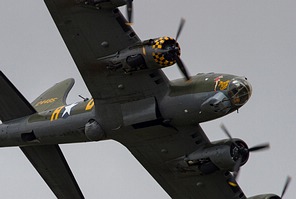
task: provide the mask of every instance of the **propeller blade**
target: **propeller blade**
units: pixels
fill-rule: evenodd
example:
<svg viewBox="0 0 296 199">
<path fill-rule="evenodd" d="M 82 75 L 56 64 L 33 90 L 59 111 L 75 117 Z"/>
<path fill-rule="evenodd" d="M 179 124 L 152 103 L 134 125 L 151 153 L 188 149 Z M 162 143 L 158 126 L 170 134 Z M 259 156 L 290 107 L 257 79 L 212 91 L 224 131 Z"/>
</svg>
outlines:
<svg viewBox="0 0 296 199">
<path fill-rule="evenodd" d="M 291 178 L 292 177 L 288 176 L 285 183 L 281 196 L 282 199 L 283 197 L 284 196 L 289 185 L 291 181 Z"/>
<path fill-rule="evenodd" d="M 262 144 L 252 147 L 247 150 L 250 152 L 259 151 L 261 150 L 270 148 L 270 147 L 269 143 L 266 143 Z M 221 124 L 221 126 L 222 130 L 223 130 L 230 140 L 234 140 L 233 139 L 230 133 L 227 128 L 226 128 L 224 124 Z M 235 142 L 234 144 L 237 146 Z"/>
<path fill-rule="evenodd" d="M 177 41 L 180 35 L 182 30 L 185 23 L 185 19 L 183 18 L 181 18 L 181 19 L 178 30 L 176 36 L 176 41 Z"/>
<path fill-rule="evenodd" d="M 270 147 L 269 143 L 267 143 L 259 145 L 249 148 L 249 152 L 259 151 L 262 150 L 270 148 Z"/>
<path fill-rule="evenodd" d="M 239 158 L 236 162 L 233 169 L 233 176 L 236 181 L 236 179 L 239 173 L 240 168 L 242 161 L 242 156 L 241 154 Z M 224 124 L 222 123 L 220 126 L 221 128 L 227 136 L 233 143 L 239 150 L 240 147 L 234 142 L 233 141 L 233 139 L 230 133 Z"/>
<path fill-rule="evenodd" d="M 180 58 L 176 53 L 175 55 L 175 59 L 179 68 L 183 74 L 185 76 L 186 80 L 190 80 L 190 78 L 186 69 L 185 66 Z"/>
<path fill-rule="evenodd" d="M 221 124 L 220 126 L 229 139 L 231 140 L 236 147 L 240 148 L 237 144 L 236 142 L 233 142 L 233 138 L 228 130 L 224 124 Z"/>
<path fill-rule="evenodd" d="M 220 126 L 221 128 L 230 140 L 234 140 L 233 139 L 230 133 L 224 124 L 221 124 Z"/>
<path fill-rule="evenodd" d="M 126 3 L 127 9 L 128 23 L 131 24 L 132 22 L 133 14 L 132 16 L 133 12 L 133 2 L 132 4 L 133 0 L 127 0 L 127 5 Z"/>
<path fill-rule="evenodd" d="M 230 133 L 224 124 L 221 124 L 220 126 L 229 139 L 231 140 L 236 147 L 240 148 L 235 141 L 234 143 L 233 140 L 233 139 Z"/>
</svg>

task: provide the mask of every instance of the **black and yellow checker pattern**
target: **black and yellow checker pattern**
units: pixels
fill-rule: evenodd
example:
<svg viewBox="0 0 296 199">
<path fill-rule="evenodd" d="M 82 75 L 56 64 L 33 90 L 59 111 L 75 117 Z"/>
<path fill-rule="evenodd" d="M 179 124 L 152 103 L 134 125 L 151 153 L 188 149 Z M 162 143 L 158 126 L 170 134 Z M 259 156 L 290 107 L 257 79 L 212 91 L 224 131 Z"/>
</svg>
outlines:
<svg viewBox="0 0 296 199">
<path fill-rule="evenodd" d="M 152 54 L 154 61 L 158 64 L 162 66 L 170 66 L 176 63 L 176 60 L 168 53 L 163 53 L 153 52 Z M 169 37 L 161 37 L 155 40 L 154 39 L 154 43 L 152 46 L 153 49 L 166 49 L 167 43 L 179 46 L 173 38 Z"/>
</svg>

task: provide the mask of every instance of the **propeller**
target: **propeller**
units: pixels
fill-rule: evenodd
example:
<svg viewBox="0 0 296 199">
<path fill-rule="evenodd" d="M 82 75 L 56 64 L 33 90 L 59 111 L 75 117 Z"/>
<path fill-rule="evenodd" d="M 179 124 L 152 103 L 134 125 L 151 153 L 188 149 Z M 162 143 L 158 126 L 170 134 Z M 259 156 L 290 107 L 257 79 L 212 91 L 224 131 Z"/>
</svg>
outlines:
<svg viewBox="0 0 296 199">
<path fill-rule="evenodd" d="M 173 49 L 174 58 L 176 61 L 178 67 L 185 77 L 187 81 L 190 80 L 190 77 L 187 71 L 185 66 L 180 57 L 179 50 L 179 49 L 175 47 L 175 49 Z M 183 29 L 185 23 L 185 19 L 183 18 L 182 17 L 178 28 L 178 29 L 175 39 L 177 41 Z"/>
<path fill-rule="evenodd" d="M 179 68 L 181 72 L 182 72 L 188 82 L 190 79 L 190 78 L 187 71 L 185 66 L 182 61 L 180 57 L 175 53 L 174 57 Z"/>
<path fill-rule="evenodd" d="M 291 181 L 291 177 L 289 176 L 288 176 L 285 183 L 281 196 L 282 199 L 283 197 L 284 196 Z"/>
<path fill-rule="evenodd" d="M 262 150 L 267 149 L 270 147 L 269 143 L 266 143 L 260 144 L 250 148 L 247 148 L 243 146 L 239 146 L 236 142 L 234 142 L 232 137 L 230 133 L 224 124 L 221 124 L 221 128 L 227 136 L 233 143 L 236 147 L 237 147 L 238 151 L 239 158 L 237 160 L 235 165 L 233 169 L 233 173 L 234 179 L 236 179 L 238 175 L 239 171 L 242 161 L 243 156 L 251 152 L 254 152 Z"/>
<path fill-rule="evenodd" d="M 262 143 L 264 144 L 260 144 L 256 146 L 249 148 L 248 151 L 251 152 L 258 151 L 270 148 L 270 147 L 269 143 Z"/>
<path fill-rule="evenodd" d="M 185 19 L 183 18 L 181 18 L 181 19 L 177 33 L 175 38 L 176 40 L 177 41 L 183 29 L 185 23 Z"/>
<path fill-rule="evenodd" d="M 240 157 L 238 159 L 233 169 L 233 179 L 236 180 L 239 173 L 240 167 L 242 161 L 242 157 L 245 153 L 254 152 L 262 150 L 267 149 L 270 147 L 269 143 L 266 143 L 260 144 L 250 148 L 243 148 L 240 146 L 236 144 L 238 143 L 233 142 L 233 143 L 239 150 Z M 289 176 L 288 176 L 284 185 L 280 198 L 283 198 L 289 186 L 291 181 L 291 177 Z M 230 140 L 234 140 L 233 139 L 230 133 L 223 123 L 222 125 L 221 123 L 221 127 L 224 132 Z"/>
<path fill-rule="evenodd" d="M 270 147 L 269 143 L 263 143 L 247 149 L 248 152 L 251 152 L 258 151 L 270 148 Z M 233 141 L 233 139 L 230 133 L 224 124 L 221 124 L 221 127 L 222 129 L 229 139 Z M 238 146 L 235 142 L 233 142 L 237 147 L 241 147 L 242 146 Z"/>
<path fill-rule="evenodd" d="M 133 14 L 133 0 L 126 0 L 127 13 L 128 19 L 128 24 L 132 24 Z"/>
</svg>

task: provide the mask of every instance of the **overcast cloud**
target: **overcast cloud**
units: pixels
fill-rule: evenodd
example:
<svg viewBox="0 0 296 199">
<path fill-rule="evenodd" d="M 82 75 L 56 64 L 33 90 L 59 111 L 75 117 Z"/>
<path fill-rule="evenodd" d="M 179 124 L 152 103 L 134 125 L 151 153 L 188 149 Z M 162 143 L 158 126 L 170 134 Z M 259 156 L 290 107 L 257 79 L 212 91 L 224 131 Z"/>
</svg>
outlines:
<svg viewBox="0 0 296 199">
<path fill-rule="evenodd" d="M 287 175 L 295 176 L 296 150 L 296 110 L 294 105 L 296 101 L 295 83 L 296 77 L 296 29 L 295 25 L 296 15 L 296 0 L 291 0 L 166 0 L 134 0 L 135 18 L 134 29 L 142 40 L 167 35 L 175 37 L 181 16 L 186 18 L 186 24 L 179 41 L 182 51 L 182 58 L 192 75 L 201 72 L 219 72 L 247 76 L 253 87 L 253 95 L 249 102 L 238 113 L 234 113 L 221 119 L 201 124 L 211 141 L 226 138 L 219 126 L 223 122 L 234 136 L 244 140 L 251 146 L 269 141 L 272 149 L 251 155 L 249 161 L 241 170 L 238 181 L 247 196 L 251 196 L 264 193 L 275 193 L 280 195 Z M 69 103 L 79 101 L 78 95 L 90 96 L 84 83 L 51 18 L 43 1 L 31 0 L 22 1 L 0 1 L 0 68 L 29 101 L 33 101 L 36 97 L 53 84 L 69 77 L 75 77 L 76 83 L 68 98 Z M 170 198 L 124 147 L 113 141 L 104 142 L 63 145 L 62 150 L 86 198 L 131 199 L 129 198 L 156 199 Z M 18 148 L 0 148 L 0 194 L 2 198 L 55 198 L 45 183 Z M 165 70 L 170 79 L 183 77 L 175 66 Z M 295 199 L 296 191 L 293 180 L 284 199 Z"/>
</svg>

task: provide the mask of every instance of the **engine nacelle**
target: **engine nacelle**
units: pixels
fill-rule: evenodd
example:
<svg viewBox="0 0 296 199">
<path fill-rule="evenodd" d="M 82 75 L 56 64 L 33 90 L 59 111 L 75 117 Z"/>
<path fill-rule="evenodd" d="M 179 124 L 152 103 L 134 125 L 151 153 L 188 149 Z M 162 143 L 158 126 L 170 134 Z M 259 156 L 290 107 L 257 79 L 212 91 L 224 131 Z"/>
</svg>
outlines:
<svg viewBox="0 0 296 199">
<path fill-rule="evenodd" d="M 262 194 L 264 195 L 259 195 L 247 198 L 250 199 L 282 199 L 280 197 L 274 194 Z"/>
<path fill-rule="evenodd" d="M 155 69 L 167 67 L 172 65 L 176 63 L 176 56 L 180 56 L 180 49 L 179 45 L 176 40 L 170 37 L 159 37 L 161 38 L 152 39 L 144 41 L 141 43 L 118 52 L 116 54 L 105 57 L 99 59 L 99 61 L 102 61 L 106 63 L 108 69 L 112 71 L 116 71 L 120 69 L 127 73 L 138 71 L 146 69 Z"/>
<path fill-rule="evenodd" d="M 229 171 L 233 171 L 234 167 L 241 156 L 241 166 L 245 164 L 249 157 L 249 153 L 240 154 L 240 149 L 238 149 L 238 146 L 244 149 L 249 149 L 246 143 L 239 139 L 234 139 L 232 140 L 224 140 L 215 142 L 209 147 L 205 148 L 201 150 L 200 149 L 188 155 L 184 159 L 186 166 L 183 164 L 182 168 L 186 170 L 191 170 L 190 167 L 194 170 L 198 170 L 202 173 L 206 174 L 211 173 L 217 170 Z"/>
<path fill-rule="evenodd" d="M 101 140 L 105 137 L 105 133 L 98 122 L 96 120 L 92 119 L 90 120 L 89 121 L 89 122 L 85 124 L 85 134 L 87 138 L 91 141 L 97 141 Z"/>
</svg>

